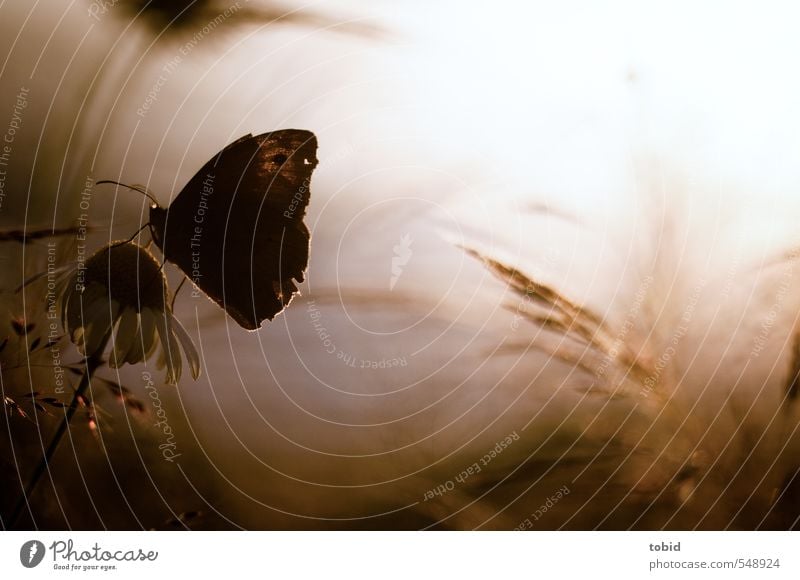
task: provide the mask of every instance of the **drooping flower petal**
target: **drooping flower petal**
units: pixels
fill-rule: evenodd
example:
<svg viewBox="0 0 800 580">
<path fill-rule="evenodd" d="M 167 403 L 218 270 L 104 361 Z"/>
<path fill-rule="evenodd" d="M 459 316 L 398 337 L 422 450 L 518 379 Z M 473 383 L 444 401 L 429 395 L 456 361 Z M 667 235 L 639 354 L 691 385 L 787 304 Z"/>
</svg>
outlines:
<svg viewBox="0 0 800 580">
<path fill-rule="evenodd" d="M 168 348 L 167 355 L 173 369 L 173 379 L 172 383 L 177 384 L 182 372 L 182 357 L 179 345 L 171 323 L 172 318 L 168 313 L 166 316 L 166 320 L 168 331 Z M 162 348 L 165 346 L 162 342 Z"/>
<path fill-rule="evenodd" d="M 111 334 L 112 327 L 120 308 L 119 303 L 114 300 L 108 301 L 107 297 L 94 302 L 86 308 L 87 318 L 90 314 L 89 322 L 84 335 L 84 356 L 90 356 L 96 354 L 104 345 L 107 338 Z"/>
<path fill-rule="evenodd" d="M 162 347 L 157 364 L 158 368 L 167 368 L 167 376 L 166 381 L 172 384 L 176 384 L 180 378 L 181 370 L 181 361 L 180 352 L 168 318 L 168 314 L 164 313 L 155 317 L 159 336 Z"/>
<path fill-rule="evenodd" d="M 179 320 L 173 316 L 171 321 L 174 332 L 185 354 L 190 366 L 192 376 L 195 380 L 200 376 L 200 357 L 191 338 Z"/>
<path fill-rule="evenodd" d="M 81 292 L 76 290 L 70 294 L 66 302 L 66 329 L 75 344 L 83 343 L 80 339 L 84 333 L 85 322 L 87 322 L 86 311 L 89 305 L 104 297 L 106 293 L 102 285 L 92 283 Z M 81 336 L 76 338 L 76 330 Z"/>
<path fill-rule="evenodd" d="M 140 323 L 141 333 L 141 345 L 145 357 L 149 357 L 155 349 L 157 332 L 156 327 L 156 315 L 152 309 L 144 307 L 141 311 L 141 319 Z"/>
<path fill-rule="evenodd" d="M 90 292 L 86 290 L 78 295 L 75 303 L 70 305 L 70 323 L 73 329 L 71 336 L 79 351 L 82 355 L 87 356 L 94 351 L 86 348 L 86 343 L 89 339 L 91 332 L 91 325 L 90 321 L 94 320 L 96 325 L 95 317 L 108 309 L 109 303 L 102 293 L 97 291 L 97 288 L 92 288 Z M 88 300 L 83 299 L 88 296 Z"/>
<path fill-rule="evenodd" d="M 122 363 L 135 364 L 143 361 L 146 359 L 142 350 L 142 343 L 141 334 L 142 330 L 141 323 L 141 314 L 137 313 L 136 316 L 136 330 L 131 344 Z"/>
<path fill-rule="evenodd" d="M 71 262 L 53 269 L 48 269 L 32 276 L 23 281 L 23 283 L 14 290 L 17 293 L 33 283 L 46 277 L 48 281 L 55 284 L 56 288 L 63 283 L 65 279 L 69 279 L 70 275 L 74 272 L 77 262 Z"/>
<path fill-rule="evenodd" d="M 113 368 L 118 368 L 126 362 L 129 353 L 131 349 L 136 347 L 135 344 L 138 340 L 139 317 L 134 307 L 126 305 L 119 317 L 119 323 L 114 338 L 114 345 L 112 357 L 109 361 L 109 365 Z"/>
</svg>

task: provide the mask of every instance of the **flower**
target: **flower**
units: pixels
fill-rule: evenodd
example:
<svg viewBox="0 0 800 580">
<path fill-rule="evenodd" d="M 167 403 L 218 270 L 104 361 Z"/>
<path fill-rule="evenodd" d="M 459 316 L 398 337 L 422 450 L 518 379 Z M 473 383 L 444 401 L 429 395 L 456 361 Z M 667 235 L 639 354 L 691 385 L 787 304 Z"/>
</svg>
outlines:
<svg viewBox="0 0 800 580">
<path fill-rule="evenodd" d="M 180 348 L 184 352 L 191 369 L 192 376 L 196 379 L 200 372 L 199 356 L 189 335 L 173 314 L 168 302 L 167 280 L 158 261 L 147 249 L 133 242 L 114 242 L 100 249 L 87 260 L 84 266 L 70 269 L 64 277 L 66 284 L 61 292 L 61 321 L 68 335 L 84 356 L 100 356 L 109 340 L 113 343 L 108 366 L 119 369 L 124 363 L 135 364 L 146 360 L 153 354 L 159 341 L 162 347 L 157 367 L 167 369 L 166 382 L 175 384 L 180 379 L 182 363 Z"/>
</svg>

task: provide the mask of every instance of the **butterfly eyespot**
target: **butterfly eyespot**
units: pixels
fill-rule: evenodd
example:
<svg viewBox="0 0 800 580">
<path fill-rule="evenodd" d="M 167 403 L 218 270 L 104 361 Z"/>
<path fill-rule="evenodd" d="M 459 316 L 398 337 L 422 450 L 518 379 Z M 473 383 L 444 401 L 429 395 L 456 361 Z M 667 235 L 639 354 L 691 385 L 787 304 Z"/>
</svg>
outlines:
<svg viewBox="0 0 800 580">
<path fill-rule="evenodd" d="M 282 165 L 283 164 L 287 161 L 288 157 L 286 155 L 282 154 L 276 154 L 272 159 L 274 163 Z"/>
</svg>

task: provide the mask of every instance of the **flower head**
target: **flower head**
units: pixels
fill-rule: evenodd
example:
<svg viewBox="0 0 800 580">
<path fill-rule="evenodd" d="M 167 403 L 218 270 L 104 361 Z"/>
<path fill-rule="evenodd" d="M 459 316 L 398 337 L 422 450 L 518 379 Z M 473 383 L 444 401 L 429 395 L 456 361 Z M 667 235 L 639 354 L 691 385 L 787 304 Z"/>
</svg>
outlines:
<svg viewBox="0 0 800 580">
<path fill-rule="evenodd" d="M 134 364 L 148 360 L 160 342 L 159 368 L 167 368 L 167 382 L 176 384 L 180 377 L 182 364 L 181 348 L 190 364 L 192 376 L 197 379 L 200 370 L 199 357 L 191 339 L 185 329 L 173 315 L 167 299 L 168 295 L 167 280 L 157 260 L 147 249 L 132 242 L 114 242 L 99 250 L 86 261 L 85 267 L 73 268 L 61 296 L 61 320 L 65 330 L 84 356 L 100 355 L 109 341 L 113 345 L 109 362 L 111 368 L 119 368 L 125 363 Z"/>
</svg>

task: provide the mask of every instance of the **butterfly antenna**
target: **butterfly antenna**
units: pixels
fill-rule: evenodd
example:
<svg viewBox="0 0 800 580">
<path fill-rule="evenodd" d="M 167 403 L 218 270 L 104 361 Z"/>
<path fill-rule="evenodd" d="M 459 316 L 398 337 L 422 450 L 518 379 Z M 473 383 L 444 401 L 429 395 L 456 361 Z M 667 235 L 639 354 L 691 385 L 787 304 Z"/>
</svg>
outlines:
<svg viewBox="0 0 800 580">
<path fill-rule="evenodd" d="M 151 224 L 148 222 L 141 226 L 131 237 L 126 240 L 116 242 L 110 246 L 115 247 L 123 245 L 129 243 L 140 234 L 140 232 Z"/>
<path fill-rule="evenodd" d="M 96 182 L 96 185 L 105 184 L 112 184 L 127 188 L 141 193 L 148 198 L 155 204 L 158 205 L 158 202 L 152 194 L 146 187 L 135 185 L 130 185 L 119 182 L 112 180 L 102 180 Z"/>
</svg>

